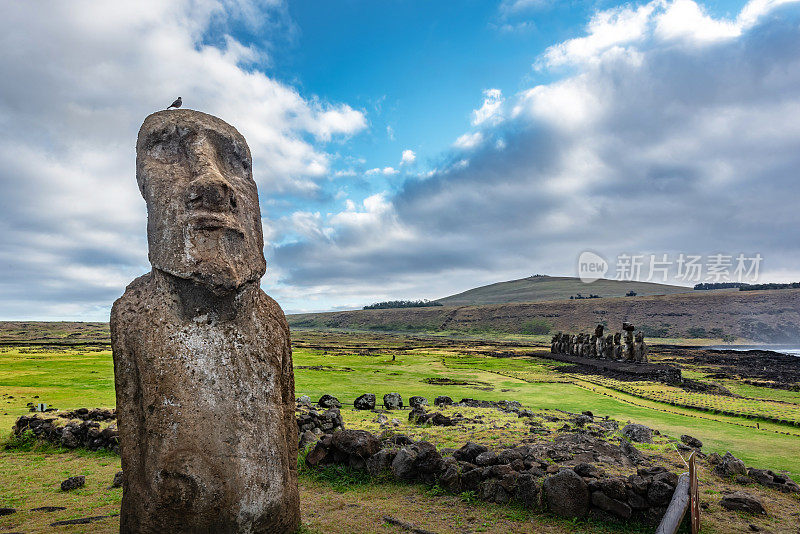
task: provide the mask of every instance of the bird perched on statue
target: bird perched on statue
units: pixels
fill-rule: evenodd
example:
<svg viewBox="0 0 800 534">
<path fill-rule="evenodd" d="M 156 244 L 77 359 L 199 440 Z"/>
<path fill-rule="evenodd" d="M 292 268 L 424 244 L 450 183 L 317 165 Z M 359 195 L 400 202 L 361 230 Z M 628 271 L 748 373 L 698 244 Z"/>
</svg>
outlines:
<svg viewBox="0 0 800 534">
<path fill-rule="evenodd" d="M 179 96 L 167 109 L 176 108 L 180 108 L 182 104 L 182 98 Z"/>
</svg>

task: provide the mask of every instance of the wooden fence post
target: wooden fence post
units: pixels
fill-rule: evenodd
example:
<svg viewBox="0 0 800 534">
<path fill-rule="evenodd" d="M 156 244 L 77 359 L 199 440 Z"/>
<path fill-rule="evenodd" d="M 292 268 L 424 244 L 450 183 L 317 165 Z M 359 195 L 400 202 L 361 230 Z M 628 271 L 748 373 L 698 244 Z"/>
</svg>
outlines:
<svg viewBox="0 0 800 534">
<path fill-rule="evenodd" d="M 689 506 L 690 496 L 690 478 L 688 473 L 683 473 L 679 479 L 672 498 L 665 514 L 655 533 L 658 534 L 675 534 L 677 531 Z"/>
<path fill-rule="evenodd" d="M 693 451 L 690 456 L 689 461 L 689 469 L 690 485 L 689 489 L 690 499 L 691 534 L 698 534 L 700 530 L 700 509 L 699 486 L 699 482 L 696 465 L 696 453 Z"/>
</svg>

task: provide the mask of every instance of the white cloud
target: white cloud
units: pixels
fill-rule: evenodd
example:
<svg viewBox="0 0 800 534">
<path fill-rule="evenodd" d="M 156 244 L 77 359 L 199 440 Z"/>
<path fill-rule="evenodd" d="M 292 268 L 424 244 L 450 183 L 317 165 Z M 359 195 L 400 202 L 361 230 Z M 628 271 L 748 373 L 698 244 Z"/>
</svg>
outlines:
<svg viewBox="0 0 800 534">
<path fill-rule="evenodd" d="M 0 250 L 4 251 L 4 271 L 0 281 L 4 317 L 43 317 L 61 306 L 71 314 L 81 309 L 97 318 L 97 301 L 107 307 L 123 291 L 125 282 L 149 268 L 146 257 L 144 205 L 133 178 L 135 137 L 146 114 L 164 108 L 180 94 L 186 107 L 218 115 L 238 128 L 247 139 L 254 156 L 254 172 L 262 198 L 276 192 L 313 193 L 319 189 L 318 182 L 330 174 L 330 156 L 321 143 L 353 135 L 367 127 L 365 114 L 343 103 L 330 103 L 302 96 L 297 90 L 266 75 L 253 66 L 267 57 L 266 51 L 242 44 L 224 33 L 229 22 L 274 31 L 273 14 L 285 8 L 278 2 L 252 2 L 237 0 L 189 0 L 110 3 L 76 0 L 72 2 L 7 3 L 0 21 L 0 72 Z M 212 44 L 206 39 L 211 26 L 220 39 Z M 38 246 L 49 252 L 47 260 L 32 253 Z M 233 22 L 231 13 L 243 18 Z"/>
<path fill-rule="evenodd" d="M 454 148 L 465 150 L 469 150 L 474 148 L 481 144 L 483 140 L 483 134 L 479 131 L 471 133 L 466 133 L 458 137 L 453 144 Z"/>
<path fill-rule="evenodd" d="M 685 44 L 694 45 L 739 37 L 746 30 L 755 25 L 762 16 L 782 5 L 796 2 L 799 0 L 750 0 L 734 20 L 712 18 L 697 2 L 690 0 L 653 0 L 637 7 L 627 5 L 598 12 L 587 25 L 587 36 L 571 39 L 550 47 L 534 65 L 538 70 L 564 65 L 576 65 L 601 61 L 606 54 L 623 55 L 648 40 L 655 42 L 681 41 Z"/>
<path fill-rule="evenodd" d="M 351 302 L 371 301 L 374 294 L 386 298 L 437 297 L 478 285 L 538 272 L 573 274 L 578 252 L 590 248 L 612 259 L 619 253 L 761 253 L 764 258 L 763 279 L 786 281 L 800 261 L 800 246 L 792 233 L 800 221 L 793 199 L 800 196 L 800 121 L 800 10 L 773 11 L 779 3 L 750 2 L 735 19 L 741 33 L 732 36 L 728 24 L 678 0 L 617 9 L 594 16 L 589 31 L 594 37 L 579 44 L 571 40 L 552 47 L 543 58 L 542 67 L 570 64 L 572 72 L 555 81 L 524 90 L 504 103 L 510 110 L 503 120 L 460 137 L 453 147 L 470 151 L 468 161 L 461 152 L 450 153 L 434 172 L 408 179 L 397 195 L 382 197 L 380 215 L 338 218 L 331 242 L 309 242 L 276 250 L 276 260 L 287 267 L 285 282 L 334 292 Z M 674 14 L 682 9 L 687 13 L 682 25 Z M 351 212 L 368 213 L 354 202 Z"/>
<path fill-rule="evenodd" d="M 472 124 L 475 126 L 497 122 L 501 115 L 501 107 L 504 100 L 500 89 L 488 89 L 483 92 L 484 98 L 482 105 L 479 109 L 473 110 L 473 117 Z"/>
<path fill-rule="evenodd" d="M 402 152 L 402 155 L 400 165 L 409 165 L 414 163 L 416 159 L 416 155 L 413 150 L 407 149 Z"/>
<path fill-rule="evenodd" d="M 373 168 L 366 171 L 364 175 L 371 176 L 381 174 L 387 176 L 395 175 L 400 172 L 392 167 L 385 167 L 383 168 Z"/>
</svg>

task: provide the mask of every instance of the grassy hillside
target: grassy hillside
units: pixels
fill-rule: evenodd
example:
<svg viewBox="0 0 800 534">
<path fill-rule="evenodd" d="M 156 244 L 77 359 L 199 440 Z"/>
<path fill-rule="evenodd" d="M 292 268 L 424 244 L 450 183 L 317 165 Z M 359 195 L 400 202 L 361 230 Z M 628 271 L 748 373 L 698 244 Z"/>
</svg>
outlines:
<svg viewBox="0 0 800 534">
<path fill-rule="evenodd" d="M 579 278 L 566 277 L 535 276 L 526 278 L 487 285 L 436 300 L 445 305 L 477 305 L 562 300 L 578 294 L 585 296 L 593 294 L 603 297 L 621 297 L 633 290 L 638 296 L 663 295 L 692 292 L 693 288 L 687 287 L 645 282 L 600 279 L 590 284 L 583 283 Z"/>
<path fill-rule="evenodd" d="M 720 338 L 725 333 L 738 338 L 762 342 L 795 342 L 800 340 L 800 290 L 775 291 L 702 291 L 659 296 L 604 298 L 598 299 L 499 304 L 480 306 L 452 306 L 406 309 L 368 310 L 290 315 L 288 319 L 292 327 L 329 328 L 388 331 L 449 331 L 469 333 L 497 332 L 543 334 L 559 331 L 589 331 L 599 322 L 617 331 L 623 321 L 631 321 L 649 337 L 693 337 Z"/>
</svg>

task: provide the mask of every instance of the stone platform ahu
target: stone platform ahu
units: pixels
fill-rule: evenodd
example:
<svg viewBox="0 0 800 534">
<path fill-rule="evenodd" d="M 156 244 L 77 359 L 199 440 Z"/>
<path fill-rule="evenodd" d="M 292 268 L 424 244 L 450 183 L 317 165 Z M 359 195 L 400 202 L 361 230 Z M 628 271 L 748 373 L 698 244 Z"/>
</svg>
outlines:
<svg viewBox="0 0 800 534">
<path fill-rule="evenodd" d="M 641 363 L 648 363 L 648 348 L 644 340 L 643 332 L 638 332 L 634 337 L 635 326 L 625 321 L 622 325 L 624 336 L 619 331 L 613 334 L 609 333 L 604 337 L 604 325 L 597 325 L 593 334 L 584 333 L 574 334 L 557 333 L 551 340 L 551 353 L 597 359 L 601 359 Z"/>
<path fill-rule="evenodd" d="M 259 282 L 266 269 L 257 187 L 252 175 L 250 151 L 242 134 L 219 118 L 191 110 L 169 110 L 148 115 L 140 129 L 136 150 L 136 178 L 148 210 L 147 229 L 151 272 L 133 281 L 112 308 L 111 323 L 119 434 L 124 480 L 120 530 L 124 533 L 294 533 L 300 521 L 297 475 L 298 446 L 292 361 L 288 326 L 280 306 L 260 289 Z"/>
</svg>

